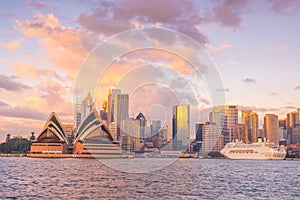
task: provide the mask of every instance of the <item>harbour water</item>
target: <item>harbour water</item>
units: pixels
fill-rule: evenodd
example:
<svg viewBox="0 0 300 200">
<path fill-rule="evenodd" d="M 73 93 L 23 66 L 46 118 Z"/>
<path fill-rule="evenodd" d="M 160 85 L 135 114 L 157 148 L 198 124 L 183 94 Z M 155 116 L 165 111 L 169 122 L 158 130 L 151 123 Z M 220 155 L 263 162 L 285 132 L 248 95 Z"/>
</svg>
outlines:
<svg viewBox="0 0 300 200">
<path fill-rule="evenodd" d="M 0 157 L 0 199 L 112 199 L 300 199 L 300 161 L 260 161 L 216 159 L 179 159 L 170 165 L 160 170 L 144 173 L 127 173 L 118 171 L 104 165 L 96 159 L 47 159 L 4 157 Z M 120 160 L 120 164 L 124 164 L 124 160 Z M 147 157 L 144 162 L 147 163 Z"/>
</svg>

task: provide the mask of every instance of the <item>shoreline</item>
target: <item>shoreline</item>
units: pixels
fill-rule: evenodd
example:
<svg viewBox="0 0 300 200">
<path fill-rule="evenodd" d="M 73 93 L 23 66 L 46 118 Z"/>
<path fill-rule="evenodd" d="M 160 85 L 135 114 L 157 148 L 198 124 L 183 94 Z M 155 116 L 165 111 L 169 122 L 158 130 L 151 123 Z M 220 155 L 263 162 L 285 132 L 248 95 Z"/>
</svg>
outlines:
<svg viewBox="0 0 300 200">
<path fill-rule="evenodd" d="M 135 156 L 129 155 L 98 155 L 80 154 L 0 154 L 0 157 L 18 157 L 37 158 L 53 158 L 53 159 L 57 158 L 61 159 L 68 158 L 90 159 L 95 159 L 99 158 L 104 159 L 112 159 L 121 158 L 125 159 L 129 158 L 130 159 L 135 158 Z M 286 158 L 282 160 L 291 161 L 300 161 L 300 158 Z M 201 159 L 228 159 L 226 158 L 221 158 L 218 157 L 214 158 L 198 158 Z M 192 159 L 190 158 L 181 158 L 184 159 Z M 141 157 L 136 157 L 139 158 Z M 196 158 L 191 158 L 194 159 Z"/>
</svg>

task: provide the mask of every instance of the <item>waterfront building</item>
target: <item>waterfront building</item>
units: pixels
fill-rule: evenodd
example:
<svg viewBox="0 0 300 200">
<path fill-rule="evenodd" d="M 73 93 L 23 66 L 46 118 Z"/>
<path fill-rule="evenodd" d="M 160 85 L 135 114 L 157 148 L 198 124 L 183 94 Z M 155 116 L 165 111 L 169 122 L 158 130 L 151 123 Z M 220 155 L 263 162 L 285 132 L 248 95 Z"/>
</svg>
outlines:
<svg viewBox="0 0 300 200">
<path fill-rule="evenodd" d="M 274 114 L 266 114 L 264 118 L 264 132 L 266 139 L 270 141 L 270 142 L 274 142 L 275 144 L 279 144 L 279 131 L 278 116 Z"/>
<path fill-rule="evenodd" d="M 247 144 L 248 142 L 248 133 L 247 129 L 248 129 L 247 125 L 242 123 L 243 124 L 238 124 L 237 127 L 237 138 L 238 140 L 243 142 Z"/>
<path fill-rule="evenodd" d="M 76 128 L 78 128 L 82 122 L 85 117 L 86 119 L 86 117 L 95 107 L 93 100 L 93 99 L 90 92 L 89 92 L 82 102 L 80 99 L 77 99 L 75 110 L 75 120 Z"/>
<path fill-rule="evenodd" d="M 133 151 L 137 152 L 141 151 L 141 144 L 140 139 L 141 133 L 140 124 L 140 120 L 132 119 L 133 118 L 128 118 L 126 119 L 121 121 L 120 132 L 120 143 L 122 147 L 123 150 L 129 152 L 133 152 Z"/>
<path fill-rule="evenodd" d="M 291 144 L 300 144 L 300 124 L 295 124 L 292 128 L 292 133 Z"/>
<path fill-rule="evenodd" d="M 107 109 L 107 121 L 109 125 L 112 122 L 114 122 L 114 95 L 117 94 L 121 94 L 121 90 L 116 88 L 110 88 L 108 96 Z"/>
<path fill-rule="evenodd" d="M 102 108 L 102 110 L 100 110 L 100 117 L 102 120 L 107 122 L 107 102 L 106 99 L 103 103 Z M 108 123 L 107 124 L 108 126 Z"/>
<path fill-rule="evenodd" d="M 160 129 L 161 129 L 161 121 L 159 120 L 152 120 L 151 123 L 150 127 L 151 131 L 151 137 L 158 134 Z"/>
<path fill-rule="evenodd" d="M 46 122 L 44 126 L 37 136 L 35 141 L 33 141 L 30 151 L 30 154 L 61 154 L 68 153 L 68 146 L 69 144 L 63 128 L 62 124 L 57 115 L 53 112 L 52 112 Z"/>
<path fill-rule="evenodd" d="M 113 101 L 114 107 L 114 112 L 113 119 L 117 126 L 117 139 L 119 140 L 120 135 L 120 131 L 121 121 L 128 119 L 129 115 L 129 95 L 127 94 L 119 94 L 119 93 L 114 95 L 114 103 Z"/>
<path fill-rule="evenodd" d="M 203 140 L 202 145 L 201 152 L 206 154 L 213 151 L 218 151 L 218 152 L 223 148 L 224 140 L 224 136 L 220 133 L 222 133 L 221 127 L 217 124 L 208 122 L 203 125 Z"/>
<path fill-rule="evenodd" d="M 93 110 L 84 120 L 77 130 L 77 136 L 73 143 L 73 154 L 84 156 L 85 154 L 88 158 L 91 154 L 94 157 L 98 157 L 102 158 L 109 157 L 121 157 L 122 151 L 118 144 L 114 140 L 105 124 L 100 117 L 97 111 Z"/>
<path fill-rule="evenodd" d="M 196 124 L 196 130 L 195 128 L 196 132 L 196 141 L 198 142 L 199 141 L 203 141 L 203 128 L 205 124 L 204 122 L 201 122 Z"/>
<path fill-rule="evenodd" d="M 139 120 L 140 131 L 141 135 L 141 139 L 144 139 L 146 137 L 146 133 L 147 121 L 145 117 L 142 113 L 139 113 L 136 118 L 136 120 Z"/>
<path fill-rule="evenodd" d="M 172 138 L 173 138 L 172 142 L 172 146 L 173 150 L 178 151 L 183 151 L 187 150 L 189 145 L 190 127 L 189 123 L 190 119 L 189 120 L 190 114 L 190 106 L 189 104 L 186 104 L 182 105 L 178 105 L 173 107 L 172 129 Z"/>
<path fill-rule="evenodd" d="M 172 124 L 167 124 L 167 142 L 170 142 L 172 139 Z"/>
<path fill-rule="evenodd" d="M 238 114 L 238 107 L 235 105 L 222 105 L 224 106 L 219 106 L 213 107 L 213 108 L 210 114 L 210 122 L 214 123 L 221 128 L 222 134 L 224 137 L 224 145 L 232 141 L 237 138 L 237 134 Z"/>
</svg>

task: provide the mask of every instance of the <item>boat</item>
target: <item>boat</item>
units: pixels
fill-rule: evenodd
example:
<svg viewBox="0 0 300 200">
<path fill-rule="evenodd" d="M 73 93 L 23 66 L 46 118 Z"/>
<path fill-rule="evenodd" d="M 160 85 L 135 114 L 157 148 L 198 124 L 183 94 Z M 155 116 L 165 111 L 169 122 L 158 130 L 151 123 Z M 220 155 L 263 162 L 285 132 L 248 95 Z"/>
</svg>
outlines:
<svg viewBox="0 0 300 200">
<path fill-rule="evenodd" d="M 257 143 L 245 144 L 246 143 L 236 141 L 236 142 L 229 143 L 219 152 L 227 158 L 232 159 L 240 159 L 259 160 L 282 160 L 286 157 L 286 152 L 284 148 L 276 146 L 274 143 L 264 142 L 263 142 L 261 138 L 259 138 Z"/>
</svg>

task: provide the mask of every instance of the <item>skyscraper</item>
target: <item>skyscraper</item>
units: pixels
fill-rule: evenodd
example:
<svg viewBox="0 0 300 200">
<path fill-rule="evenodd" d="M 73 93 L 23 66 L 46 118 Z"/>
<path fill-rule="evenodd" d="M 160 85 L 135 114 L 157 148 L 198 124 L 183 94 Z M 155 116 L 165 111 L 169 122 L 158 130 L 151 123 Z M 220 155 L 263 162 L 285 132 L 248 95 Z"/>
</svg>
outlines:
<svg viewBox="0 0 300 200">
<path fill-rule="evenodd" d="M 250 136 L 250 138 L 247 138 L 252 142 L 258 142 L 259 132 L 258 134 L 259 129 L 258 118 L 258 114 L 255 112 L 251 112 L 249 116 L 248 127 L 247 126 L 248 130 L 248 136 Z"/>
<path fill-rule="evenodd" d="M 221 133 L 221 127 L 215 123 L 212 123 L 208 122 L 203 125 L 203 139 L 202 148 L 201 152 L 206 154 L 212 151 L 220 151 L 223 147 L 224 140 L 224 136 Z"/>
<path fill-rule="evenodd" d="M 203 132 L 203 128 L 205 124 L 206 123 L 200 122 L 202 123 L 197 123 L 196 126 L 196 141 L 203 141 L 203 134 L 202 136 Z"/>
<path fill-rule="evenodd" d="M 151 137 L 158 134 L 160 129 L 161 129 L 161 121 L 159 120 L 154 120 L 152 121 L 151 122 L 151 127 L 150 125 L 151 129 Z"/>
<path fill-rule="evenodd" d="M 112 122 L 114 122 L 114 95 L 116 94 L 120 94 L 121 92 L 121 90 L 116 88 L 110 88 L 108 97 L 107 108 L 107 121 L 109 125 Z"/>
<path fill-rule="evenodd" d="M 136 118 L 137 121 L 138 119 L 140 123 L 140 127 L 141 137 L 142 139 L 145 138 L 146 134 L 146 131 L 147 121 L 145 117 L 142 113 L 139 113 Z"/>
<path fill-rule="evenodd" d="M 266 114 L 264 118 L 264 131 L 266 139 L 270 141 L 270 142 L 274 142 L 275 144 L 279 144 L 279 131 L 278 116 L 274 114 Z"/>
<path fill-rule="evenodd" d="M 210 122 L 214 123 L 221 128 L 222 134 L 224 137 L 224 145 L 232 141 L 237 138 L 237 134 L 238 114 L 238 107 L 234 105 L 225 105 L 223 106 L 219 106 L 213 107 L 212 111 L 210 114 Z"/>
<path fill-rule="evenodd" d="M 90 92 L 86 96 L 83 101 L 78 98 L 76 101 L 76 117 L 76 128 L 78 128 L 79 127 L 81 123 L 95 107 L 94 104 L 93 99 Z"/>
<path fill-rule="evenodd" d="M 248 141 L 248 135 L 247 128 L 246 124 L 241 123 L 243 124 L 238 124 L 237 127 L 237 139 L 240 141 L 242 141 L 246 143 L 247 145 Z"/>
<path fill-rule="evenodd" d="M 122 120 L 126 120 L 129 116 L 128 112 L 129 106 L 129 95 L 127 94 L 115 94 L 114 97 L 114 112 L 113 117 L 115 122 L 117 126 L 117 138 L 119 141 L 120 132 L 120 128 L 121 122 Z"/>
<path fill-rule="evenodd" d="M 182 151 L 187 150 L 189 143 L 189 136 L 190 132 L 189 121 L 190 105 L 188 104 L 183 105 L 174 106 L 173 109 L 172 128 L 172 138 L 173 136 L 172 146 L 173 150 L 180 150 Z"/>
<path fill-rule="evenodd" d="M 257 142 L 258 136 L 258 114 L 255 112 L 250 111 L 252 110 L 242 110 L 242 123 L 246 125 L 246 134 L 248 135 L 247 137 L 249 142 Z"/>
</svg>

